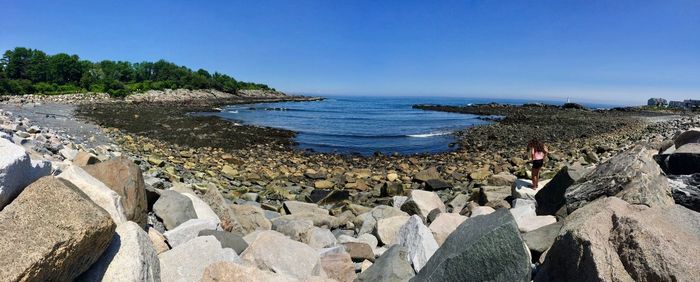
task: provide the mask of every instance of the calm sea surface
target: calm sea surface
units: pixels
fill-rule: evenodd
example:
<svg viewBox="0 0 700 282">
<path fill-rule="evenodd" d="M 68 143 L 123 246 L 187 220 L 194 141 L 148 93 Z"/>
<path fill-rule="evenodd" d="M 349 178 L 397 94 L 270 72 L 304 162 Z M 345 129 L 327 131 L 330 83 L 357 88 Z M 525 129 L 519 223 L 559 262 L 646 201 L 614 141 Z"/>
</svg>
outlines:
<svg viewBox="0 0 700 282">
<path fill-rule="evenodd" d="M 493 102 L 519 104 L 534 101 L 463 98 L 409 97 L 363 97 L 353 96 L 349 97 L 331 96 L 325 101 L 272 103 L 226 106 L 218 115 L 233 122 L 286 129 L 297 132 L 295 139 L 299 149 L 308 149 L 319 152 L 354 153 L 369 155 L 377 151 L 387 154 L 396 152 L 401 154 L 436 153 L 457 149 L 448 145 L 456 141 L 452 133 L 457 130 L 472 126 L 488 124 L 474 115 L 427 111 L 412 109 L 413 104 L 463 105 L 473 103 L 482 103 Z"/>
</svg>

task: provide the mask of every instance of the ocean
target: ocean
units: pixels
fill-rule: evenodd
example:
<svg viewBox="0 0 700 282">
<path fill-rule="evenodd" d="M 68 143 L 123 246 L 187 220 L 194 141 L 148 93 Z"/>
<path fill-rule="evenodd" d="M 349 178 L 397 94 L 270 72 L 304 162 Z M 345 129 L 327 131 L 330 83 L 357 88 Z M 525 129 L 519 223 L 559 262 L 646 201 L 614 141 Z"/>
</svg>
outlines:
<svg viewBox="0 0 700 282">
<path fill-rule="evenodd" d="M 415 104 L 461 105 L 493 102 L 513 104 L 520 104 L 538 101 L 510 99 L 435 97 L 389 97 L 327 96 L 327 100 L 308 102 L 290 102 L 232 105 L 224 107 L 217 115 L 232 122 L 285 129 L 298 132 L 294 139 L 298 149 L 318 152 L 369 155 L 378 152 L 385 154 L 397 153 L 405 155 L 444 152 L 457 149 L 454 132 L 469 127 L 490 123 L 474 115 L 420 110 L 411 108 Z M 603 105 L 586 105 L 592 107 L 606 107 Z"/>
</svg>

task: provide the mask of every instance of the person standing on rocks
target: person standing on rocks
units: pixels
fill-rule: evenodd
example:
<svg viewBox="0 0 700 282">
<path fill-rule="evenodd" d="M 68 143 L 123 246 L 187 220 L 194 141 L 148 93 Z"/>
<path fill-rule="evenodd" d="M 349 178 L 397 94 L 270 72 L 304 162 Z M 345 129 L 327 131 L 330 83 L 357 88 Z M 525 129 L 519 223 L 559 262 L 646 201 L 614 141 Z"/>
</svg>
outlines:
<svg viewBox="0 0 700 282">
<path fill-rule="evenodd" d="M 532 161 L 532 169 L 531 173 L 532 177 L 532 188 L 536 190 L 538 187 L 540 169 L 541 169 L 544 163 L 544 159 L 548 153 L 547 147 L 544 144 L 544 143 L 537 139 L 533 139 L 528 143 L 527 147 L 530 153 L 530 157 Z"/>
</svg>

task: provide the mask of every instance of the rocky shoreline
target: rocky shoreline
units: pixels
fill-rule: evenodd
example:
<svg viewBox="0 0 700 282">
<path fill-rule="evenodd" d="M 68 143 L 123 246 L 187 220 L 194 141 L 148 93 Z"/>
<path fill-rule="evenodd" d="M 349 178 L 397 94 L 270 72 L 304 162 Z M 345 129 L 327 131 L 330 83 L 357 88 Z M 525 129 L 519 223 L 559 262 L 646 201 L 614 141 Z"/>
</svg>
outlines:
<svg viewBox="0 0 700 282">
<path fill-rule="evenodd" d="M 649 281 L 693 280 L 700 268 L 691 256 L 700 250 L 700 220 L 697 181 L 700 134 L 700 116 L 673 116 L 642 112 L 597 112 L 575 109 L 494 106 L 480 109 L 484 114 L 506 116 L 498 123 L 460 131 L 460 150 L 436 155 L 366 157 L 308 153 L 290 149 L 292 132 L 234 124 L 217 118 L 188 115 L 225 104 L 262 101 L 238 98 L 187 103 L 111 101 L 104 103 L 66 101 L 77 104 L 75 116 L 98 125 L 108 144 L 76 144 L 76 139 L 5 110 L 0 113 L 3 135 L 0 139 L 3 156 L 0 200 L 0 250 L 3 266 L 0 275 L 8 280 L 59 280 L 236 281 L 241 278 L 250 281 L 460 281 L 483 280 L 522 281 L 644 280 Z M 543 190 L 528 189 L 528 171 L 523 146 L 532 136 L 546 140 L 552 153 L 544 170 Z M 64 246 L 59 254 L 51 251 L 56 244 Z M 67 214 L 66 218 L 40 215 Z M 679 168 L 685 175 L 672 176 Z M 39 100 L 24 99 L 25 105 Z"/>
</svg>

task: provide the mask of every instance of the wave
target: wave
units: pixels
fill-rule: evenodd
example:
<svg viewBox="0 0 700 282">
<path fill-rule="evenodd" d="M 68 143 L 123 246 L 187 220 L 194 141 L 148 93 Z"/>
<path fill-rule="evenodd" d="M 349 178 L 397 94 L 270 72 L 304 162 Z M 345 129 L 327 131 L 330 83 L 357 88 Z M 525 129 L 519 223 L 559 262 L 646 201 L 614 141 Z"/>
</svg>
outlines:
<svg viewBox="0 0 700 282">
<path fill-rule="evenodd" d="M 453 133 L 451 132 L 436 132 L 432 133 L 418 134 L 407 135 L 407 137 L 421 138 L 425 138 L 437 136 L 447 135 Z"/>
<path fill-rule="evenodd" d="M 227 111 L 227 113 L 238 114 L 239 113 L 238 110 L 231 110 Z"/>
</svg>

